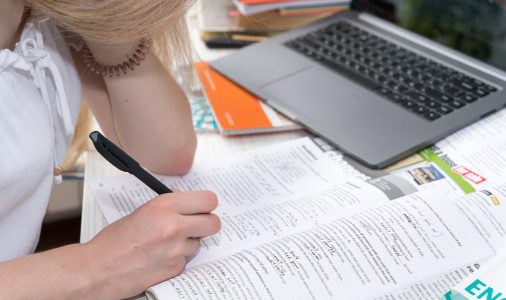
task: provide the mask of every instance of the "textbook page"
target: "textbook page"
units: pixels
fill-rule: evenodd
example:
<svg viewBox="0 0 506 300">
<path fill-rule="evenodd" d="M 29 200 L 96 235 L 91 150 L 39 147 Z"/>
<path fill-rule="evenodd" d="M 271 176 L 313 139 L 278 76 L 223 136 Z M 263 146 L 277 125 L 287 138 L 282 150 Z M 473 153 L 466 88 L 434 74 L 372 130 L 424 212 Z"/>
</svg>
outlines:
<svg viewBox="0 0 506 300">
<path fill-rule="evenodd" d="M 479 190 L 495 184 L 502 183 L 506 177 L 506 142 L 506 111 L 504 109 L 480 121 L 453 134 L 447 138 L 437 143 L 431 151 L 440 158 L 456 173 L 466 180 L 475 190 Z"/>
<path fill-rule="evenodd" d="M 353 183 L 345 181 L 349 172 L 338 168 L 327 155 L 308 138 L 303 138 L 268 147 L 246 152 L 220 160 L 196 164 L 190 173 L 184 176 L 172 177 L 158 177 L 167 185 L 184 191 L 205 189 L 215 191 L 219 200 L 219 205 L 215 212 L 222 219 L 222 230 L 218 234 L 202 239 L 200 253 L 187 263 L 189 267 L 239 251 L 301 230 L 313 227 L 333 217 L 383 201 L 416 191 L 407 183 L 402 185 L 392 179 L 374 181 L 375 185 L 365 183 L 357 180 Z M 154 197 L 156 194 L 130 174 L 91 181 L 91 189 L 109 224 L 127 215 L 144 203 Z"/>
<path fill-rule="evenodd" d="M 305 137 L 233 155 L 225 156 L 221 159 L 202 161 L 195 164 L 190 172 L 183 176 L 156 176 L 165 184 L 183 191 L 200 190 L 211 190 L 217 194 L 220 202 L 218 210 L 229 209 L 234 207 L 243 208 L 250 208 L 256 205 L 269 204 L 295 195 L 300 196 L 327 188 L 334 183 L 344 181 L 348 176 L 335 167 L 328 157 L 309 138 Z M 103 179 L 93 180 L 90 185 L 92 191 L 109 223 L 129 214 L 137 207 L 154 197 L 155 193 L 141 182 L 131 175 L 123 175 L 113 179 Z"/>
<path fill-rule="evenodd" d="M 316 146 L 310 138 L 304 137 L 253 150 L 242 152 L 234 155 L 230 154 L 222 158 L 196 162 L 190 173 L 183 176 L 156 176 L 169 187 L 175 187 L 183 191 L 198 190 L 211 190 L 217 193 L 220 201 L 219 210 L 235 207 L 250 209 L 253 204 L 271 203 L 283 199 L 288 196 L 302 196 L 329 189 L 336 184 L 349 180 L 361 180 L 369 178 L 358 172 L 350 172 L 350 166 L 339 158 L 334 158 L 338 155 L 321 145 Z M 90 182 L 90 187 L 109 224 L 129 214 L 142 204 L 157 195 L 133 176 L 127 174 L 114 177 L 95 179 Z M 433 188 L 444 188 L 447 193 L 455 196 L 459 195 L 452 182 L 443 176 L 421 183 L 411 174 L 412 169 L 406 169 L 393 174 L 367 180 L 382 191 L 391 200 L 422 190 Z"/>
<path fill-rule="evenodd" d="M 504 196 L 506 193 L 506 186 L 502 185 L 491 189 L 471 194 L 465 197 L 466 201 L 460 201 L 459 210 L 463 212 L 479 231 L 486 244 L 496 253 L 501 253 L 506 246 L 506 221 L 504 220 L 506 215 L 506 204 Z M 390 292 L 382 297 L 378 297 L 377 300 L 396 300 L 409 299 L 430 300 L 439 298 L 453 287 L 457 285 L 470 276 L 481 270 L 483 266 L 487 267 L 490 263 L 486 260 L 480 260 L 427 279 L 402 289 Z"/>
<path fill-rule="evenodd" d="M 306 138 L 242 154 L 224 160 L 206 164 L 198 164 L 190 174 L 180 177 L 162 177 L 161 180 L 171 187 L 176 187 L 182 190 L 193 190 L 208 189 L 216 192 L 220 203 L 215 213 L 222 219 L 222 229 L 218 234 L 202 239 L 200 253 L 187 263 L 187 268 L 215 259 L 297 232 L 314 227 L 343 215 L 353 212 L 429 188 L 433 183 L 418 187 L 412 182 L 396 175 L 389 175 L 366 182 L 352 179 L 342 175 L 329 160 L 331 160 L 311 141 Z M 156 195 L 131 175 L 116 176 L 91 182 L 93 192 L 109 224 L 130 213 L 136 208 Z M 311 155 L 307 157 L 301 154 L 311 150 Z M 443 186 L 444 179 L 435 186 Z M 298 175 L 294 176 L 295 169 Z"/>
<path fill-rule="evenodd" d="M 506 201 L 506 187 L 500 187 L 490 197 L 467 196 L 454 200 L 448 199 L 436 189 L 430 189 L 370 208 L 345 217 L 339 217 L 328 223 L 241 251 L 227 257 L 187 269 L 183 274 L 155 286 L 147 291 L 150 296 L 157 299 L 330 299 L 366 299 L 407 286 L 472 262 L 489 258 L 495 253 L 494 244 L 481 215 L 469 206 L 475 205 L 488 218 L 492 217 L 489 213 L 494 212 L 492 227 L 502 227 L 506 214 L 506 206 L 500 204 L 496 210 L 487 210 L 495 201 Z M 496 246 L 505 246 L 504 241 Z"/>
</svg>

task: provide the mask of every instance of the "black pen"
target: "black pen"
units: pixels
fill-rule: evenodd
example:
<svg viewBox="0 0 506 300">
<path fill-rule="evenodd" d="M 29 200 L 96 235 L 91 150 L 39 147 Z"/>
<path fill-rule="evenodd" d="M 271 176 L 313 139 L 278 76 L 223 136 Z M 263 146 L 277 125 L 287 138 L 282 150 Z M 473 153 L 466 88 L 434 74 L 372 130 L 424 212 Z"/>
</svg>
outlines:
<svg viewBox="0 0 506 300">
<path fill-rule="evenodd" d="M 159 194 L 172 193 L 173 191 L 166 186 L 144 169 L 131 157 L 99 132 L 94 130 L 89 136 L 98 152 L 109 162 L 120 170 L 130 173 L 140 180 L 154 191 Z"/>
</svg>

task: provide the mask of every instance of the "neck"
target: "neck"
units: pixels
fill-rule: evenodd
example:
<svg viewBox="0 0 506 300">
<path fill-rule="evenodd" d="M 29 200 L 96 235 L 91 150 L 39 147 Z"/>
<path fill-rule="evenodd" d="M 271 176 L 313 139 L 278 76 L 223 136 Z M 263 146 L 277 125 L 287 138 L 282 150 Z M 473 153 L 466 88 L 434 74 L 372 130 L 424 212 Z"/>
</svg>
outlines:
<svg viewBox="0 0 506 300">
<path fill-rule="evenodd" d="M 8 0 L 0 2 L 0 49 L 13 49 L 16 42 L 19 38 L 20 31 L 20 25 L 24 9 L 23 1 L 19 0 Z"/>
</svg>

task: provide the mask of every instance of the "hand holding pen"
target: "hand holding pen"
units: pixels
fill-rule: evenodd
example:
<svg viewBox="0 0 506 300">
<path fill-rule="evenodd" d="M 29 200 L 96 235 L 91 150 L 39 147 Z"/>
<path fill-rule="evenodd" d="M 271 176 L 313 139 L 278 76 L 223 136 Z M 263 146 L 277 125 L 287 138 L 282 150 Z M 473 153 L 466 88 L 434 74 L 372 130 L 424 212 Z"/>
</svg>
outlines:
<svg viewBox="0 0 506 300">
<path fill-rule="evenodd" d="M 196 254 L 200 245 L 200 238 L 215 234 L 219 231 L 221 226 L 219 218 L 211 213 L 217 206 L 217 199 L 215 194 L 207 191 L 174 193 L 144 169 L 132 158 L 98 132 L 89 134 L 96 148 L 107 160 L 120 169 L 134 175 L 160 195 L 147 202 L 131 214 L 106 227 L 92 240 L 82 246 L 91 249 L 87 253 L 92 253 L 89 259 L 96 266 L 104 266 L 104 270 L 93 270 L 97 274 L 115 274 L 107 278 L 108 283 L 104 288 L 110 288 L 110 298 L 126 298 L 142 292 L 148 287 L 177 275 L 184 269 L 186 258 Z M 124 294 L 119 296 L 118 292 L 123 290 Z"/>
<path fill-rule="evenodd" d="M 158 194 L 172 193 L 172 190 L 170 189 L 141 167 L 139 163 L 104 136 L 99 131 L 95 131 L 90 134 L 90 137 L 97 151 L 108 161 L 117 168 L 133 175 L 149 187 Z"/>
</svg>

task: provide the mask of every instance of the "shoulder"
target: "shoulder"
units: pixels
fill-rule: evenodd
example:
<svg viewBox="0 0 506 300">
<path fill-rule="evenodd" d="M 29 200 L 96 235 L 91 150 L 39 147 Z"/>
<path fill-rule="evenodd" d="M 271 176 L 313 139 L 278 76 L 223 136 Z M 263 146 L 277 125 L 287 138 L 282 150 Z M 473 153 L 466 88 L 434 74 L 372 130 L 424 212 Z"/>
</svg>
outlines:
<svg viewBox="0 0 506 300">
<path fill-rule="evenodd" d="M 35 82 L 31 73 L 32 65 L 19 54 L 7 49 L 2 49 L 0 52 L 0 99 L 12 97 L 31 98 L 35 97 L 40 98 Z M 7 100 L 0 100 L 0 103 L 4 104 Z"/>
</svg>

